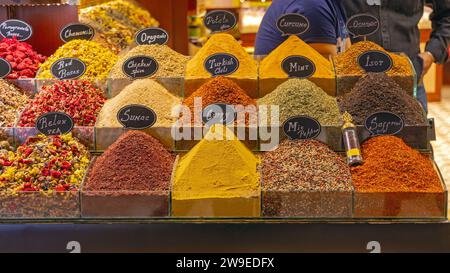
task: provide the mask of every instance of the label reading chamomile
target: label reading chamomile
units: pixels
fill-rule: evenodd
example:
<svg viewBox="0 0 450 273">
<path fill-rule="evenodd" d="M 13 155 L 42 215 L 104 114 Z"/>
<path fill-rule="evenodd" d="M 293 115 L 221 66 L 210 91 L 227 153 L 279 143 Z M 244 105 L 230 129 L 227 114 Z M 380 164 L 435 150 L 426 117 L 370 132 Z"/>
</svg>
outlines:
<svg viewBox="0 0 450 273">
<path fill-rule="evenodd" d="M 298 140 L 315 139 L 320 135 L 322 128 L 321 124 L 315 119 L 307 116 L 297 116 L 287 119 L 283 124 L 283 132 L 289 139 L 294 140 Z"/>
<path fill-rule="evenodd" d="M 309 59 L 305 57 L 301 56 L 290 56 L 285 59 L 284 60 L 281 65 L 284 72 L 291 78 L 301 78 L 301 79 L 310 77 L 315 73 L 316 69 L 316 67 L 314 63 Z"/>
<path fill-rule="evenodd" d="M 124 128 L 137 130 L 141 130 L 146 129 L 151 127 L 155 124 L 157 120 L 157 116 L 155 112 L 151 109 L 143 105 L 129 105 L 122 108 L 117 114 L 117 118 L 120 124 L 122 124 Z"/>
<path fill-rule="evenodd" d="M 66 43 L 68 42 L 76 39 L 81 40 L 92 40 L 95 34 L 95 30 L 90 26 L 86 24 L 78 23 L 74 23 L 66 26 L 61 30 L 60 35 L 61 40 L 65 42 Z"/>
<path fill-rule="evenodd" d="M 220 32 L 225 32 L 232 29 L 236 26 L 237 22 L 237 18 L 236 17 L 232 12 L 224 10 L 215 10 L 206 14 L 204 18 L 204 23 L 205 27 L 212 31 L 213 33 Z"/>
<path fill-rule="evenodd" d="M 360 37 L 369 36 L 377 32 L 379 29 L 380 24 L 378 19 L 375 17 L 371 15 L 367 14 L 358 14 L 349 18 L 349 19 L 346 24 L 348 30 L 350 34 L 352 34 L 354 38 Z"/>
<path fill-rule="evenodd" d="M 399 133 L 403 130 L 404 126 L 404 122 L 402 118 L 395 114 L 390 112 L 378 112 L 371 115 L 366 119 L 365 124 L 366 129 L 374 136 L 383 135 L 395 135 Z"/>
<path fill-rule="evenodd" d="M 125 61 L 122 67 L 123 73 L 129 77 L 133 79 L 138 79 L 147 78 L 153 76 L 157 72 L 159 68 L 159 64 L 154 58 L 146 56 L 137 56 L 129 58 Z"/>
<path fill-rule="evenodd" d="M 373 72 L 374 73 L 381 73 L 389 71 L 392 67 L 393 65 L 393 61 L 391 57 L 387 54 L 381 51 L 378 51 L 374 50 L 372 51 L 368 51 L 361 54 L 358 58 L 358 63 L 361 68 L 367 73 Z"/>
<path fill-rule="evenodd" d="M 84 62 L 77 58 L 62 58 L 64 59 L 60 59 L 53 63 L 50 69 L 51 72 L 54 77 L 60 80 L 69 80 L 76 79 L 82 76 L 86 71 L 86 66 Z"/>
<path fill-rule="evenodd" d="M 35 128 L 41 133 L 47 136 L 60 135 L 66 134 L 71 132 L 74 126 L 73 119 L 68 115 L 64 113 L 60 112 L 49 112 L 39 117 L 36 121 Z"/>
<path fill-rule="evenodd" d="M 12 70 L 12 68 L 9 62 L 2 58 L 0 58 L 0 79 L 7 77 L 11 72 Z"/>
<path fill-rule="evenodd" d="M 224 53 L 220 53 L 209 56 L 205 61 L 204 66 L 207 71 L 214 77 L 219 76 L 225 76 L 230 75 L 238 70 L 239 66 L 239 60 L 234 56 L 230 54 Z"/>
<path fill-rule="evenodd" d="M 308 19 L 304 16 L 299 14 L 291 13 L 289 14 L 285 14 L 280 17 L 277 21 L 277 27 L 282 34 L 283 36 L 294 35 L 300 35 L 308 31 L 310 24 Z"/>
<path fill-rule="evenodd" d="M 0 25 L 0 34 L 5 38 L 11 38 L 15 37 L 20 41 L 25 41 L 27 40 L 32 36 L 33 32 L 32 27 L 27 23 L 23 21 L 14 19 L 10 19 L 12 20 L 7 20 L 2 22 Z"/>
<path fill-rule="evenodd" d="M 202 113 L 202 119 L 205 124 L 217 124 L 228 125 L 234 123 L 237 117 L 237 114 L 234 107 L 230 105 L 223 103 L 217 103 L 215 104 L 211 104 L 204 108 L 203 112 Z"/>
<path fill-rule="evenodd" d="M 154 45 L 152 44 L 164 45 L 168 43 L 169 37 L 167 31 L 161 28 L 145 28 L 136 33 L 135 38 L 135 43 L 138 45 Z"/>
</svg>

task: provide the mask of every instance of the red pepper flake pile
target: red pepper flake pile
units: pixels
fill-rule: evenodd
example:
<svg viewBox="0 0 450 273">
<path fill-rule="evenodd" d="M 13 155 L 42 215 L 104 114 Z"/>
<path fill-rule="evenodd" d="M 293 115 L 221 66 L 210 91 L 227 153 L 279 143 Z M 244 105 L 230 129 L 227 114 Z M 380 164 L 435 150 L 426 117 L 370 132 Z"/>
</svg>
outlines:
<svg viewBox="0 0 450 273">
<path fill-rule="evenodd" d="M 37 72 L 40 66 L 47 58 L 33 50 L 33 47 L 29 44 L 25 42 L 18 41 L 15 36 L 12 39 L 4 38 L 0 43 L 0 57 L 6 60 L 10 63 L 12 68 L 12 72 L 7 76 L 7 79 L 32 78 L 35 78 Z"/>
<path fill-rule="evenodd" d="M 51 85 L 44 86 L 40 92 L 35 97 L 26 107 L 17 126 L 24 127 L 33 127 L 37 118 L 43 114 L 56 111 L 63 112 L 71 116 L 74 120 L 75 126 L 94 126 L 96 122 L 96 118 L 106 100 L 102 91 L 94 86 L 93 84 L 87 81 L 59 81 Z"/>
</svg>

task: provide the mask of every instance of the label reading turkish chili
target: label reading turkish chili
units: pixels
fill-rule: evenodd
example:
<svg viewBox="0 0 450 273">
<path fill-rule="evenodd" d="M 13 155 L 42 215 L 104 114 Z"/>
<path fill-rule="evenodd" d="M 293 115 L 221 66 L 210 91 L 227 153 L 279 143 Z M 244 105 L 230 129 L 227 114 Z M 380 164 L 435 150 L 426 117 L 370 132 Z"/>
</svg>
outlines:
<svg viewBox="0 0 450 273">
<path fill-rule="evenodd" d="M 204 26 L 213 32 L 224 32 L 234 28 L 235 27 L 237 23 L 237 18 L 232 12 L 224 10 L 216 10 L 208 13 L 204 18 Z"/>
<path fill-rule="evenodd" d="M 61 30 L 60 35 L 61 40 L 67 43 L 68 42 L 76 39 L 83 40 L 92 40 L 95 34 L 95 30 L 90 26 L 86 24 L 78 23 L 73 23 L 75 24 L 70 24 L 66 26 Z"/>
<path fill-rule="evenodd" d="M 8 76 L 11 73 L 12 69 L 12 68 L 9 62 L 2 58 L 0 58 L 0 78 L 4 78 Z"/>
<path fill-rule="evenodd" d="M 141 45 L 150 45 L 154 44 L 163 45 L 167 44 L 169 37 L 168 33 L 163 29 L 161 28 L 147 28 L 140 30 L 135 36 L 135 40 L 136 44 Z"/>
<path fill-rule="evenodd" d="M 367 14 L 358 14 L 353 16 L 348 20 L 346 25 L 348 30 L 350 34 L 352 34 L 354 38 L 364 36 L 368 36 L 373 34 L 377 32 L 379 29 L 380 24 L 378 19 L 375 17 L 371 15 Z"/>
<path fill-rule="evenodd" d="M 295 14 L 293 13 L 291 14 L 287 14 L 283 15 L 278 19 L 277 23 L 277 27 L 282 34 L 283 36 L 292 35 L 299 35 L 304 33 L 308 30 L 310 25 L 309 20 L 304 16 L 299 14 Z"/>
<path fill-rule="evenodd" d="M 1 23 L 0 26 L 0 33 L 3 37 L 7 38 L 11 38 L 15 37 L 20 41 L 25 41 L 29 39 L 32 35 L 33 33 L 32 27 L 27 23 L 23 21 L 14 19 L 10 19 L 12 20 L 7 20 Z"/>
<path fill-rule="evenodd" d="M 300 140 L 313 139 L 317 138 L 320 134 L 322 129 L 321 124 L 317 120 L 307 116 L 296 116 L 290 118 L 283 123 L 283 132 L 289 139 L 294 140 Z"/>
<path fill-rule="evenodd" d="M 215 54 L 208 57 L 205 61 L 204 66 L 207 71 L 214 77 L 219 76 L 226 76 L 231 74 L 237 71 L 239 67 L 239 60 L 234 56 L 230 54 L 224 53 L 218 53 L 220 54 Z"/>
<path fill-rule="evenodd" d="M 289 77 L 294 78 L 308 78 L 312 76 L 315 72 L 316 70 L 315 64 L 309 59 L 305 57 L 301 56 L 291 56 L 289 57 L 288 57 L 283 61 L 281 65 L 283 70 Z"/>
<path fill-rule="evenodd" d="M 138 79 L 151 77 L 153 75 L 157 72 L 159 68 L 159 64 L 154 58 L 146 56 L 137 56 L 129 58 L 123 65 L 122 68 L 124 74 L 133 79 Z"/>
<path fill-rule="evenodd" d="M 86 71 L 86 66 L 84 62 L 79 59 L 75 58 L 63 58 L 53 63 L 50 70 L 51 70 L 52 75 L 56 78 L 62 80 L 67 80 L 76 79 L 82 76 Z"/>
<path fill-rule="evenodd" d="M 130 129 L 141 130 L 146 129 L 151 127 L 155 124 L 157 120 L 157 116 L 155 112 L 151 109 L 145 106 L 141 105 L 129 105 L 122 108 L 117 114 L 117 119 L 125 128 Z"/>
<path fill-rule="evenodd" d="M 358 63 L 361 68 L 367 73 L 373 72 L 376 73 L 381 73 L 389 71 L 392 67 L 393 65 L 393 61 L 391 57 L 387 54 L 381 51 L 369 51 L 362 53 L 358 58 Z"/>
<path fill-rule="evenodd" d="M 380 135 L 393 135 L 397 134 L 403 130 L 404 126 L 404 122 L 402 118 L 395 114 L 390 112 L 378 112 L 373 114 L 366 119 L 365 126 L 370 133 L 375 136 Z"/>
<path fill-rule="evenodd" d="M 222 103 L 218 103 L 214 104 L 211 104 L 205 108 L 204 109 L 202 113 L 202 119 L 205 124 L 219 124 L 228 125 L 234 123 L 237 117 L 237 114 L 234 107 L 231 105 L 226 104 Z"/>
<path fill-rule="evenodd" d="M 73 119 L 68 115 L 64 113 L 60 112 L 49 112 L 39 117 L 36 121 L 35 128 L 41 133 L 48 136 L 57 135 L 61 135 L 66 134 L 72 131 L 74 124 Z"/>
</svg>

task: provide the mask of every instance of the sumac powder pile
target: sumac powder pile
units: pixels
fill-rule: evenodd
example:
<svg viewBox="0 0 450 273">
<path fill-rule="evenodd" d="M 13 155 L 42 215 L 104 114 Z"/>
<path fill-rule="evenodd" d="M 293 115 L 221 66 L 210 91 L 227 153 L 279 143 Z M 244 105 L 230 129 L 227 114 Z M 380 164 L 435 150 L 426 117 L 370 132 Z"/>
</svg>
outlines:
<svg viewBox="0 0 450 273">
<path fill-rule="evenodd" d="M 416 99 L 406 93 L 394 80 L 383 73 L 370 73 L 360 79 L 351 91 L 338 99 L 339 106 L 342 113 L 346 111 L 351 114 L 356 124 L 363 125 L 369 116 L 377 112 L 387 111 L 396 114 L 402 118 L 406 125 L 426 125 L 427 123 L 423 109 Z"/>
</svg>

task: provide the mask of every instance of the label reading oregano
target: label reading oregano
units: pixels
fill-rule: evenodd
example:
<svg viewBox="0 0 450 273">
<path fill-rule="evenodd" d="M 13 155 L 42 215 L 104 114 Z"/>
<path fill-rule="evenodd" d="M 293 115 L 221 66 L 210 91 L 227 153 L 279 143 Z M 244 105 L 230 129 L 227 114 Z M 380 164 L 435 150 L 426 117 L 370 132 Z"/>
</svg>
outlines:
<svg viewBox="0 0 450 273">
<path fill-rule="evenodd" d="M 377 73 L 381 73 L 389 71 L 392 67 L 393 65 L 393 61 L 391 57 L 387 54 L 381 51 L 378 51 L 374 50 L 372 51 L 368 51 L 361 54 L 358 58 L 358 63 L 359 65 L 365 72 L 370 73 L 370 72 Z"/>
<path fill-rule="evenodd" d="M 237 71 L 239 67 L 239 60 L 234 56 L 230 54 L 224 53 L 220 53 L 209 56 L 205 61 L 204 66 L 207 71 L 214 77 L 219 76 L 226 76 L 231 74 Z"/>
<path fill-rule="evenodd" d="M 8 76 L 11 73 L 12 69 L 12 68 L 9 62 L 2 58 L 0 58 L 0 78 L 4 78 Z"/>
<path fill-rule="evenodd" d="M 289 56 L 283 61 L 281 65 L 284 72 L 291 78 L 308 78 L 312 76 L 315 72 L 316 71 L 316 67 L 314 63 L 309 59 L 305 57 L 301 56 Z"/>
<path fill-rule="evenodd" d="M 78 23 L 74 23 L 66 26 L 61 30 L 60 35 L 61 40 L 67 43 L 68 42 L 76 39 L 81 40 L 92 40 L 95 34 L 95 30 L 90 26 L 86 24 Z"/>
<path fill-rule="evenodd" d="M 161 28 L 147 28 L 140 30 L 135 36 L 135 43 L 139 45 L 150 45 L 154 44 L 163 45 L 167 44 L 169 37 L 168 33 L 163 29 Z"/>
<path fill-rule="evenodd" d="M 289 139 L 294 140 L 300 140 L 313 139 L 317 138 L 320 134 L 322 129 L 321 125 L 316 119 L 306 116 L 296 116 L 290 118 L 283 123 L 283 132 Z"/>
<path fill-rule="evenodd" d="M 277 27 L 282 34 L 283 36 L 292 35 L 299 35 L 305 33 L 309 28 L 310 24 L 308 19 L 304 16 L 300 14 L 291 13 L 289 14 L 285 14 L 280 17 L 277 21 Z"/>
<path fill-rule="evenodd" d="M 151 127 L 155 124 L 157 120 L 157 116 L 155 112 L 151 109 L 143 105 L 129 105 L 122 108 L 117 114 L 117 118 L 119 122 L 124 126 L 124 128 L 137 130 L 141 130 L 146 129 Z"/>
<path fill-rule="evenodd" d="M 139 79 L 151 77 L 153 75 L 157 72 L 159 68 L 159 64 L 154 58 L 146 56 L 136 56 L 132 57 L 125 61 L 122 67 L 123 72 L 129 77 L 133 79 Z"/>
<path fill-rule="evenodd" d="M 74 126 L 73 119 L 68 115 L 64 113 L 60 112 L 49 112 L 39 117 L 36 121 L 35 128 L 41 133 L 47 136 L 60 135 L 66 134 L 71 132 Z"/>
<path fill-rule="evenodd" d="M 366 119 L 365 126 L 368 131 L 374 136 L 383 135 L 395 135 L 399 133 L 403 130 L 404 126 L 404 122 L 402 118 L 395 114 L 390 112 L 378 112 L 371 115 Z"/>
<path fill-rule="evenodd" d="M 228 125 L 234 123 L 237 117 L 237 114 L 234 107 L 230 105 L 223 103 L 217 103 L 215 104 L 211 104 L 204 108 L 203 112 L 202 113 L 202 121 L 206 124 L 219 124 Z"/>
<path fill-rule="evenodd" d="M 379 29 L 380 24 L 378 19 L 375 17 L 371 15 L 367 14 L 358 14 L 353 16 L 348 20 L 346 25 L 349 32 L 355 38 L 363 36 L 368 36 L 373 34 L 377 32 Z"/>
<path fill-rule="evenodd" d="M 224 10 L 216 10 L 209 12 L 204 18 L 204 23 L 205 27 L 212 31 L 213 33 L 218 32 L 224 32 L 234 28 L 235 27 L 237 23 L 237 18 L 232 12 Z"/>
<path fill-rule="evenodd" d="M 50 69 L 53 76 L 58 79 L 63 80 L 67 80 L 76 79 L 82 76 L 86 71 L 86 66 L 84 62 L 77 58 L 64 58 L 56 61 L 52 64 L 51 69 Z"/>
<path fill-rule="evenodd" d="M 10 19 L 12 20 L 7 20 L 2 22 L 0 25 L 0 33 L 3 37 L 7 38 L 11 38 L 15 37 L 20 41 L 25 41 L 29 39 L 32 35 L 33 33 L 32 27 L 27 23 L 23 21 L 14 19 Z"/>
</svg>

